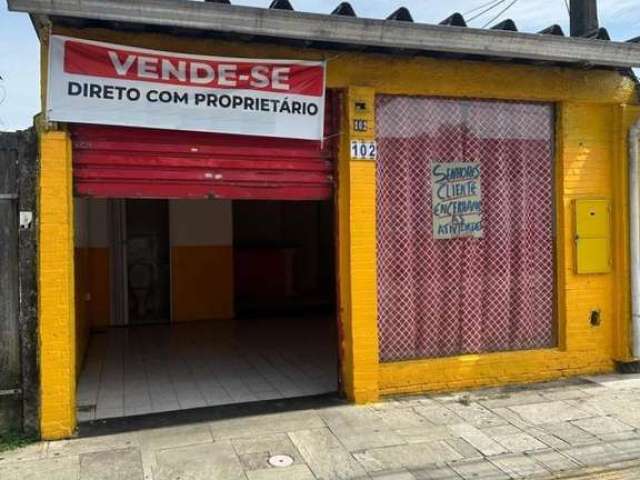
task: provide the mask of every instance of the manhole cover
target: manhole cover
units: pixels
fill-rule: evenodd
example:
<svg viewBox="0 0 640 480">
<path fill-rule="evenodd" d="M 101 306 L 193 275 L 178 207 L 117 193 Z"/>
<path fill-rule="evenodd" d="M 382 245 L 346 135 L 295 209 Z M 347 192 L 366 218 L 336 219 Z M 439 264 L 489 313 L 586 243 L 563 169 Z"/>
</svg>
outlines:
<svg viewBox="0 0 640 480">
<path fill-rule="evenodd" d="M 270 457 L 268 461 L 271 466 L 282 468 L 287 467 L 293 464 L 293 460 L 290 456 L 284 455 L 277 455 Z"/>
</svg>

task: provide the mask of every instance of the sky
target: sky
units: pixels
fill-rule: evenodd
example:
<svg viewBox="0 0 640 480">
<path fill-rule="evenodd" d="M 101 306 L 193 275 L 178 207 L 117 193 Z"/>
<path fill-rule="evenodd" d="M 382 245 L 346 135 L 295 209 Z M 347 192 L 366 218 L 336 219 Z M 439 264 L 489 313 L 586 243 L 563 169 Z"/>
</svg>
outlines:
<svg viewBox="0 0 640 480">
<path fill-rule="evenodd" d="M 26 128 L 31 125 L 33 116 L 40 110 L 39 99 L 39 51 L 37 37 L 27 14 L 8 12 L 6 0 L 0 0 L 0 108 L 0 130 L 13 130 Z M 467 19 L 483 10 L 476 10 L 490 0 L 355 0 L 351 2 L 359 17 L 384 18 L 402 5 L 409 8 L 416 22 L 427 23 L 437 23 L 454 12 L 462 12 Z M 513 18 L 520 31 L 535 32 L 555 23 L 560 24 L 567 33 L 569 20 L 565 0 L 518 0 L 507 12 L 494 20 L 495 16 L 503 9 L 502 5 L 470 22 L 472 27 L 482 27 L 493 19 L 492 25 L 506 18 Z M 640 35 L 640 0 L 599 0 L 600 24 L 608 29 L 614 40 L 624 41 Z M 330 13 L 340 0 L 291 0 L 296 10 L 323 13 Z M 232 0 L 233 4 L 250 6 L 267 7 L 271 0 Z M 505 0 L 504 6 L 509 5 L 513 0 Z"/>
</svg>

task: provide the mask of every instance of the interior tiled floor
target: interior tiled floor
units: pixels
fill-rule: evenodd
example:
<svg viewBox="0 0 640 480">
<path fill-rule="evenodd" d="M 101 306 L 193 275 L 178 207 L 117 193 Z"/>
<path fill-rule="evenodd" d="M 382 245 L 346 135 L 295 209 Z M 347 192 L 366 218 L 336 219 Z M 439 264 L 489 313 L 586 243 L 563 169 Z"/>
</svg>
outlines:
<svg viewBox="0 0 640 480">
<path fill-rule="evenodd" d="M 92 335 L 78 386 L 78 420 L 83 421 L 171 411 L 227 404 L 306 396 L 337 391 L 337 351 L 334 320 L 320 317 L 285 318 L 271 318 L 230 321 L 213 321 L 182 324 L 114 328 Z"/>
</svg>

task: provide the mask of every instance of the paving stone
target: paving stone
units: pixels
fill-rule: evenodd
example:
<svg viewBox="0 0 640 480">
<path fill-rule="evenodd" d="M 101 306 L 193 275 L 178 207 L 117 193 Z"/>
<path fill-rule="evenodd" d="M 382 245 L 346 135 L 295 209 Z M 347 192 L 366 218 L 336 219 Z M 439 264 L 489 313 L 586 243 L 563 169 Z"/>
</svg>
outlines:
<svg viewBox="0 0 640 480">
<path fill-rule="evenodd" d="M 396 403 L 399 408 L 403 408 L 426 407 L 438 407 L 442 405 L 438 402 L 436 398 L 430 395 L 412 395 L 414 396 L 395 397 L 394 399 Z"/>
<path fill-rule="evenodd" d="M 497 455 L 500 454 L 508 452 L 504 447 L 489 437 L 480 430 L 473 426 L 468 424 L 459 424 L 457 425 L 452 425 L 449 427 L 452 432 L 468 442 L 485 456 Z"/>
<path fill-rule="evenodd" d="M 610 413 L 618 419 L 623 422 L 629 425 L 634 427 L 635 429 L 640 430 L 640 410 L 636 409 L 628 409 L 629 401 L 626 405 L 616 412 Z"/>
<path fill-rule="evenodd" d="M 463 478 L 448 466 L 433 466 L 435 467 L 412 471 L 416 480 L 460 480 Z"/>
<path fill-rule="evenodd" d="M 174 480 L 178 479 L 201 480 L 246 480 L 246 476 L 230 442 L 218 442 L 163 450 L 157 453 L 157 465 L 154 469 L 153 480 Z"/>
<path fill-rule="evenodd" d="M 211 431 L 215 440 L 242 438 L 251 438 L 270 433 L 286 432 L 326 427 L 323 421 L 314 411 L 299 411 L 297 412 L 290 412 L 237 418 L 225 420 L 220 420 L 210 423 Z"/>
<path fill-rule="evenodd" d="M 579 446 L 562 451 L 562 453 L 577 461 L 584 466 L 598 466 L 610 464 L 629 458 L 633 454 L 619 450 L 609 444 L 604 443 L 602 444 Z"/>
<path fill-rule="evenodd" d="M 267 452 L 273 455 L 279 455 L 283 454 L 291 456 L 299 456 L 299 453 L 286 433 L 270 433 L 251 438 L 243 438 L 230 440 L 235 450 L 239 455 L 262 452 Z"/>
<path fill-rule="evenodd" d="M 79 478 L 80 469 L 78 456 L 67 456 L 56 458 L 46 458 L 38 460 L 15 462 L 0 464 L 0 479 L 5 480 L 74 480 Z"/>
<path fill-rule="evenodd" d="M 487 460 L 473 460 L 475 461 L 461 462 L 457 462 L 450 465 L 453 470 L 460 475 L 461 478 L 465 480 L 510 480 L 510 476 L 506 474 L 492 463 Z"/>
<path fill-rule="evenodd" d="M 500 437 L 507 435 L 511 435 L 523 432 L 522 430 L 510 424 L 502 425 L 485 428 L 480 429 L 484 433 L 491 438 Z"/>
<path fill-rule="evenodd" d="M 633 429 L 635 430 L 620 432 L 604 434 L 599 434 L 598 438 L 606 442 L 613 442 L 625 440 L 633 440 L 639 438 L 639 434 L 637 430 Z"/>
<path fill-rule="evenodd" d="M 84 453 L 112 449 L 121 449 L 135 447 L 139 446 L 138 434 L 133 433 L 119 434 L 89 438 L 65 440 L 52 442 L 49 442 L 46 452 L 46 456 L 50 458 L 62 456 L 77 456 Z"/>
<path fill-rule="evenodd" d="M 540 425 L 548 423 L 551 421 L 558 422 L 573 421 L 588 418 L 592 415 L 562 401 L 553 401 L 529 405 L 521 405 L 508 407 L 526 421 L 534 425 Z"/>
<path fill-rule="evenodd" d="M 569 444 L 565 441 L 551 434 L 540 428 L 536 427 L 533 427 L 526 430 L 526 433 L 530 435 L 539 441 L 551 448 L 559 449 L 568 448 Z"/>
<path fill-rule="evenodd" d="M 396 409 L 401 408 L 410 408 L 413 406 L 407 406 L 402 402 L 395 398 L 388 397 L 380 400 L 378 403 L 370 405 L 370 408 L 376 411 L 380 411 Z"/>
<path fill-rule="evenodd" d="M 446 406 L 459 416 L 466 422 L 478 428 L 484 428 L 507 424 L 507 421 L 503 418 L 490 411 L 478 403 L 473 403 L 469 404 L 450 404 Z"/>
<path fill-rule="evenodd" d="M 372 473 L 377 472 L 381 472 L 389 469 L 390 468 L 380 460 L 369 454 L 368 451 L 363 451 L 359 452 L 353 452 L 351 454 L 366 471 Z"/>
<path fill-rule="evenodd" d="M 640 438 L 611 442 L 610 444 L 616 449 L 626 453 L 630 453 L 637 456 L 637 458 L 640 458 Z"/>
<path fill-rule="evenodd" d="M 464 458 L 481 458 L 482 455 L 479 451 L 466 441 L 461 438 L 452 438 L 444 441 L 449 445 L 455 450 Z"/>
<path fill-rule="evenodd" d="M 448 427 L 439 425 L 440 426 L 415 427 L 406 429 L 396 430 L 395 433 L 403 439 L 407 443 L 419 443 L 431 441 L 448 439 L 453 437 L 454 435 Z"/>
<path fill-rule="evenodd" d="M 578 406 L 583 409 L 597 412 L 599 416 L 614 415 L 629 412 L 630 410 L 623 407 L 629 404 L 629 401 L 633 401 L 634 395 L 630 394 L 630 392 L 624 392 L 608 390 L 603 394 L 591 395 L 585 398 L 567 402 L 571 402 L 576 406 Z"/>
<path fill-rule="evenodd" d="M 433 395 L 433 400 L 439 404 L 446 404 L 456 402 L 465 401 L 470 396 L 470 392 L 451 392 L 447 393 L 442 393 Z"/>
<path fill-rule="evenodd" d="M 635 408 L 640 388 L 590 387 L 573 382 L 555 383 L 516 389 L 495 389 L 454 395 L 403 397 L 376 406 L 358 407 L 348 405 L 315 411 L 293 412 L 233 419 L 188 426 L 157 429 L 128 434 L 36 444 L 17 451 L 0 454 L 0 480 L 67 480 L 113 478 L 140 479 L 141 467 L 148 480 L 189 480 L 334 479 L 441 480 L 521 478 L 530 475 L 542 475 L 545 470 L 558 474 L 585 467 L 599 473 L 605 468 L 623 466 L 640 458 L 640 408 Z M 272 454 L 285 454 L 294 458 L 294 465 L 285 469 L 271 468 L 266 461 Z M 596 480 L 618 478 L 606 476 L 587 476 Z M 489 401 L 507 406 L 487 407 Z M 531 403 L 542 396 L 550 400 Z M 620 478 L 639 479 L 639 474 Z"/>
<path fill-rule="evenodd" d="M 532 425 L 528 422 L 523 419 L 510 409 L 506 407 L 501 407 L 491 410 L 496 414 L 503 418 L 510 424 L 522 430 L 532 427 Z"/>
<path fill-rule="evenodd" d="M 540 427 L 541 429 L 554 436 L 559 438 L 572 446 L 598 443 L 599 441 L 596 437 L 568 422 L 562 422 L 560 423 L 547 424 Z"/>
<path fill-rule="evenodd" d="M 404 469 L 399 471 L 372 473 L 369 477 L 373 480 L 416 480 L 416 477 L 412 473 Z"/>
<path fill-rule="evenodd" d="M 363 432 L 358 430 L 354 431 L 350 427 L 346 428 L 342 427 L 332 427 L 330 431 L 337 437 L 347 450 L 352 451 L 357 451 L 388 446 L 406 444 L 407 442 L 402 436 L 395 432 L 386 428 L 382 429 Z M 428 425 L 422 428 L 428 430 Z"/>
<path fill-rule="evenodd" d="M 607 416 L 616 412 L 616 408 L 606 402 L 601 402 L 592 397 L 590 398 L 573 399 L 563 400 L 570 406 L 590 414 L 591 417 L 602 417 Z"/>
<path fill-rule="evenodd" d="M 419 427 L 427 427 L 433 425 L 425 418 L 412 409 L 393 409 L 395 410 L 390 410 L 378 412 L 378 415 L 384 424 L 389 428 L 395 430 Z"/>
<path fill-rule="evenodd" d="M 465 423 L 464 419 L 446 407 L 427 407 L 421 406 L 413 408 L 417 413 L 422 416 L 434 425 L 451 425 Z"/>
<path fill-rule="evenodd" d="M 293 465 L 285 468 L 270 468 L 246 472 L 248 480 L 315 480 L 315 477 L 307 465 Z"/>
<path fill-rule="evenodd" d="M 422 443 L 373 449 L 354 454 L 359 461 L 370 471 L 380 471 L 407 468 L 411 470 L 423 468 L 435 464 L 440 464 L 451 461 L 463 459 L 462 455 L 444 441 L 436 441 Z"/>
<path fill-rule="evenodd" d="M 637 390 L 640 389 L 640 374 L 619 375 L 613 374 L 611 375 L 604 375 L 588 377 L 583 377 L 600 386 L 610 389 L 633 389 Z"/>
<path fill-rule="evenodd" d="M 139 435 L 139 442 L 143 464 L 145 478 L 151 477 L 156 466 L 156 451 L 164 449 L 181 447 L 193 445 L 212 443 L 213 439 L 208 424 L 198 424 L 194 425 L 161 428 L 141 431 Z"/>
<path fill-rule="evenodd" d="M 122 450 L 108 450 L 84 454 L 80 455 L 80 480 L 142 480 L 144 476 L 140 452 L 136 447 Z"/>
<path fill-rule="evenodd" d="M 155 450 L 214 442 L 208 424 L 198 424 L 186 426 L 171 427 L 141 431 L 139 440 L 142 451 Z"/>
<path fill-rule="evenodd" d="M 613 470 L 603 470 L 599 469 L 594 472 L 581 472 L 580 476 L 570 477 L 574 480 L 638 480 L 640 477 L 640 467 L 636 466 L 628 467 L 630 466 L 621 466 L 619 467 L 613 466 Z"/>
<path fill-rule="evenodd" d="M 490 459 L 491 462 L 512 478 L 529 478 L 533 476 L 537 476 L 550 473 L 547 469 L 530 457 L 523 455 L 508 455 L 506 456 L 494 457 Z"/>
<path fill-rule="evenodd" d="M 271 456 L 268 451 L 262 452 L 255 452 L 242 454 L 238 454 L 239 460 L 242 466 L 245 471 L 261 470 L 266 468 L 270 468 L 268 461 Z M 301 463 L 300 461 L 297 463 Z"/>
<path fill-rule="evenodd" d="M 558 452 L 550 450 L 548 451 L 529 452 L 528 456 L 544 466 L 550 471 L 555 473 L 578 469 L 579 465 L 577 462 Z"/>
<path fill-rule="evenodd" d="M 337 407 L 319 410 L 318 415 L 326 424 L 329 428 L 349 428 L 355 431 L 373 431 L 381 429 L 382 425 L 380 414 L 372 409 L 366 407 L 356 406 L 352 408 Z M 325 425 L 318 427 L 309 427 L 309 429 L 316 428 L 323 428 Z"/>
<path fill-rule="evenodd" d="M 515 434 L 493 437 L 493 439 L 506 448 L 509 452 L 516 453 L 521 453 L 536 450 L 542 450 L 549 447 L 535 438 L 525 433 L 521 432 Z"/>
<path fill-rule="evenodd" d="M 36 442 L 36 443 L 20 448 L 13 450 L 0 452 L 0 466 L 4 463 L 15 462 L 40 459 L 46 457 L 48 442 Z"/>
<path fill-rule="evenodd" d="M 324 480 L 365 477 L 366 473 L 364 469 L 349 453 L 340 443 L 336 437 L 327 429 L 322 429 L 291 432 L 289 436 L 305 461 L 317 478 Z"/>
<path fill-rule="evenodd" d="M 597 417 L 571 422 L 576 426 L 596 436 L 604 434 L 609 434 L 625 432 L 634 430 L 634 428 L 611 417 Z"/>
<path fill-rule="evenodd" d="M 549 400 L 572 400 L 576 399 L 585 398 L 590 395 L 584 390 L 580 388 L 576 387 L 571 388 L 563 387 L 559 387 L 557 388 L 552 388 L 546 389 L 540 392 L 542 396 Z"/>
<path fill-rule="evenodd" d="M 522 391 L 520 392 L 504 393 L 496 395 L 492 398 L 490 398 L 479 400 L 479 403 L 485 407 L 493 410 L 497 408 L 526 405 L 541 403 L 545 403 L 549 401 L 548 399 L 544 397 L 541 393 L 533 391 Z"/>
</svg>

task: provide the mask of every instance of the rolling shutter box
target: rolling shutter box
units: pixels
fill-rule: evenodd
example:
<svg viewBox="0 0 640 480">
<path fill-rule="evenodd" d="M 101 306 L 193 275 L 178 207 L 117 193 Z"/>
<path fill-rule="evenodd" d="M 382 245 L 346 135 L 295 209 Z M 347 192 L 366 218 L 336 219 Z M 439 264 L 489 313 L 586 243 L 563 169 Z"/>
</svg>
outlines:
<svg viewBox="0 0 640 480">
<path fill-rule="evenodd" d="M 221 134 L 79 124 L 71 125 L 75 195 L 108 198 L 201 198 L 279 200 L 322 200 L 332 198 L 333 188 L 335 138 L 332 133 L 336 131 L 336 95 L 327 95 L 325 134 L 329 139 L 324 142 Z"/>
</svg>

